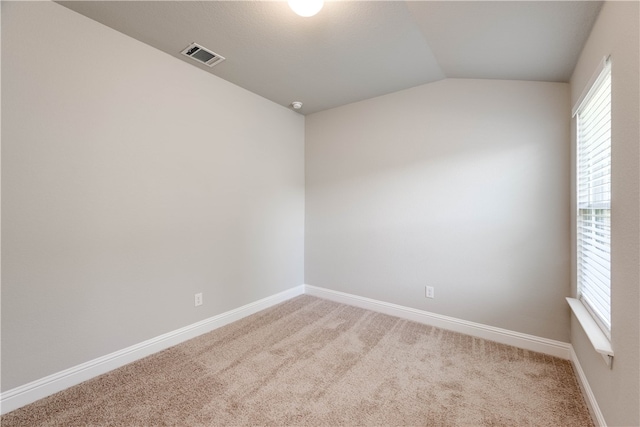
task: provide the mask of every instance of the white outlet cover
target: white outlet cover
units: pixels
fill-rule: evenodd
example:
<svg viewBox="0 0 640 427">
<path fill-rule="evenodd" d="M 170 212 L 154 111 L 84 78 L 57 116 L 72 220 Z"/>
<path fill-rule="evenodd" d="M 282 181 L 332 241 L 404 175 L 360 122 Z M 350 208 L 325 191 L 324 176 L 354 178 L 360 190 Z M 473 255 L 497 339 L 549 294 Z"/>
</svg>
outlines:
<svg viewBox="0 0 640 427">
<path fill-rule="evenodd" d="M 425 297 L 428 298 L 434 298 L 434 288 L 430 286 L 426 286 L 425 289 Z"/>
</svg>

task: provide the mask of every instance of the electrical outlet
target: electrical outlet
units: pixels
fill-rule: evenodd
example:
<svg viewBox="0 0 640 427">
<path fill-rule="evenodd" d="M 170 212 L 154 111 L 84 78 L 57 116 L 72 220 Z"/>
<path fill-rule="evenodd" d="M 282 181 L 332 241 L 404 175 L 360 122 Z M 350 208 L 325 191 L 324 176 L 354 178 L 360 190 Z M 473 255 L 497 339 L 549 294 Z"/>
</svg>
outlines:
<svg viewBox="0 0 640 427">
<path fill-rule="evenodd" d="M 203 294 L 201 293 L 196 293 L 195 296 L 195 305 L 196 307 L 202 305 L 203 303 Z"/>
<path fill-rule="evenodd" d="M 430 286 L 426 286 L 425 289 L 425 297 L 433 299 L 434 297 L 434 287 Z"/>
</svg>

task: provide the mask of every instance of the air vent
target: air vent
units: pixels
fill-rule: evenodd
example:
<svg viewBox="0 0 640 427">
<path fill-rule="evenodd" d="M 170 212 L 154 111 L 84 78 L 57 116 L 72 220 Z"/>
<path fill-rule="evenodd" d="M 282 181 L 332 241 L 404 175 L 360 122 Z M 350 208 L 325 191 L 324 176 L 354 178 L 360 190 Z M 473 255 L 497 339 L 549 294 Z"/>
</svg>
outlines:
<svg viewBox="0 0 640 427">
<path fill-rule="evenodd" d="M 212 67 L 225 60 L 225 58 L 201 46 L 196 43 L 192 43 L 180 53 L 210 67 Z"/>
</svg>

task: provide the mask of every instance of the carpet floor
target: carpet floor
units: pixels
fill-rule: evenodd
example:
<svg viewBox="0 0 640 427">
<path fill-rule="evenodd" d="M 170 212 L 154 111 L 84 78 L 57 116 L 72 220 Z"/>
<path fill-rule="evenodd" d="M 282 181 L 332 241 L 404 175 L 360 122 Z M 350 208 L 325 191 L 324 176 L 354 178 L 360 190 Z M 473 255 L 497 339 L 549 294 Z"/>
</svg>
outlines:
<svg viewBox="0 0 640 427">
<path fill-rule="evenodd" d="M 594 426 L 569 361 L 428 326 L 362 309 L 303 295 L 196 338 L 143 359 L 4 415 L 0 420 L 1 426 L 132 426 L 303 425 L 326 426 L 354 425 L 469 426 Z"/>
</svg>

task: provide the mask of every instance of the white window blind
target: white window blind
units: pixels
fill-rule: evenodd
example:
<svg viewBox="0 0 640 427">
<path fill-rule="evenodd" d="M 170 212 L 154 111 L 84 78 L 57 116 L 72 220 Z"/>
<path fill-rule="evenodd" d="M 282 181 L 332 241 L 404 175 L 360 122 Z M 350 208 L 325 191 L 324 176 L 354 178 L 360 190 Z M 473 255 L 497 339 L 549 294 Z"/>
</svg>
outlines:
<svg viewBox="0 0 640 427">
<path fill-rule="evenodd" d="M 611 224 L 611 78 L 610 65 L 607 61 L 604 67 L 577 109 L 577 262 L 578 294 L 581 301 L 588 307 L 595 319 L 609 338 L 611 329 L 610 266 Z"/>
</svg>

